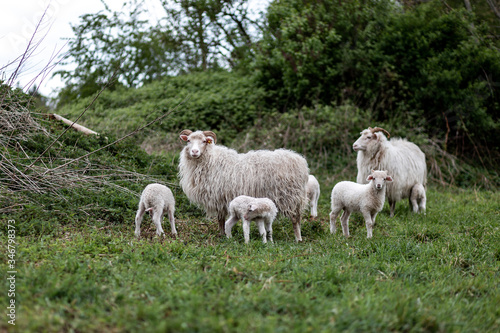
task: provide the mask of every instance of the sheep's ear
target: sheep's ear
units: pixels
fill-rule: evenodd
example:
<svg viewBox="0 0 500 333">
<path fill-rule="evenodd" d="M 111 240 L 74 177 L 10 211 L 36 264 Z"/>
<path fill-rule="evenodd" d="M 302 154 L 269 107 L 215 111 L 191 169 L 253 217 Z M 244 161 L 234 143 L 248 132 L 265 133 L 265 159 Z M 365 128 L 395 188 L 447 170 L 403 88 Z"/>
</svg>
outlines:
<svg viewBox="0 0 500 333">
<path fill-rule="evenodd" d="M 390 176 L 388 176 L 384 179 L 387 181 L 393 181 L 393 178 Z"/>
<path fill-rule="evenodd" d="M 190 130 L 186 130 L 188 129 L 184 130 L 179 134 L 180 139 L 183 141 L 188 141 L 188 136 L 193 132 Z"/>
<path fill-rule="evenodd" d="M 217 137 L 215 133 L 211 131 L 204 131 L 203 134 L 208 138 L 210 137 L 213 141 L 214 145 L 217 141 Z"/>
<path fill-rule="evenodd" d="M 369 181 L 375 178 L 371 175 L 369 175 L 366 180 Z"/>
<path fill-rule="evenodd" d="M 213 138 L 210 136 L 208 136 L 207 139 L 207 144 L 211 144 L 215 142 L 214 138 Z"/>
<path fill-rule="evenodd" d="M 251 212 L 256 210 L 257 208 L 257 206 L 252 204 L 248 206 L 250 207 L 247 209 Z"/>
</svg>

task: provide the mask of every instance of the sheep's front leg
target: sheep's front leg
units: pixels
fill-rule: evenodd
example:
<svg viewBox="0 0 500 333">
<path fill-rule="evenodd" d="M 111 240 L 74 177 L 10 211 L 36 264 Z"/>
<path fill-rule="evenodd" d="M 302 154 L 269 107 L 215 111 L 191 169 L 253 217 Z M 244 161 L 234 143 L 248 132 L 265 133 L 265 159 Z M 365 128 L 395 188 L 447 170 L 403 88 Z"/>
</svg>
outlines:
<svg viewBox="0 0 500 333">
<path fill-rule="evenodd" d="M 345 208 L 341 217 L 341 222 L 343 233 L 345 237 L 350 237 L 349 230 L 349 225 L 348 223 L 351 212 L 349 212 Z"/>
<path fill-rule="evenodd" d="M 370 212 L 363 212 L 363 215 L 365 219 L 365 223 L 367 230 L 367 238 L 372 238 L 373 234 L 373 228 L 375 221 L 375 220 L 377 213 L 375 212 L 374 214 L 370 214 Z"/>
<path fill-rule="evenodd" d="M 258 226 L 259 234 L 261 235 L 263 243 L 267 243 L 267 234 L 265 226 L 264 221 L 263 219 L 256 219 L 255 222 L 256 222 Z"/>
<path fill-rule="evenodd" d="M 136 237 L 140 237 L 140 228 L 144 213 L 145 213 L 145 208 L 142 204 L 140 205 L 135 218 L 135 235 Z"/>
<path fill-rule="evenodd" d="M 234 225 L 238 222 L 238 218 L 234 215 L 231 215 L 229 219 L 225 222 L 225 233 L 228 239 L 232 237 L 232 235 L 231 231 Z"/>
<path fill-rule="evenodd" d="M 249 243 L 250 225 L 250 221 L 246 220 L 247 219 L 242 219 L 243 223 L 243 231 L 244 235 L 245 243 Z"/>
<path fill-rule="evenodd" d="M 218 222 L 220 235 L 223 236 L 225 233 L 225 217 L 223 216 L 218 216 Z"/>
</svg>

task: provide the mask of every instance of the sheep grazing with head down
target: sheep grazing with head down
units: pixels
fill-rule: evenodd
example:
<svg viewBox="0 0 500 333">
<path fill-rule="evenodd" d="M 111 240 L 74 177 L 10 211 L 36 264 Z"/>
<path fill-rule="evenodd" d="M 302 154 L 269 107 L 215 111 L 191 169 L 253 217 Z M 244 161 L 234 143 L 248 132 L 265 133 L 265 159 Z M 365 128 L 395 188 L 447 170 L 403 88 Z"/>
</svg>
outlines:
<svg viewBox="0 0 500 333">
<path fill-rule="evenodd" d="M 272 200 L 280 213 L 292 220 L 296 241 L 302 241 L 300 226 L 301 215 L 307 203 L 306 192 L 309 171 L 306 159 L 295 152 L 286 149 L 268 150 L 260 150 L 239 154 L 235 150 L 216 144 L 217 140 L 215 133 L 208 131 L 195 131 L 185 130 L 180 133 L 180 140 L 188 142 L 180 154 L 179 171 L 180 185 L 190 201 L 203 207 L 208 216 L 217 216 L 220 233 L 224 235 L 224 227 L 230 201 L 238 196 L 245 195 L 260 198 L 266 197 Z"/>
<path fill-rule="evenodd" d="M 377 170 L 385 170 L 395 178 L 394 182 L 388 184 L 386 194 L 390 207 L 390 217 L 394 216 L 395 207 L 396 203 L 402 199 L 410 197 L 412 188 L 417 184 L 422 185 L 425 190 L 427 179 L 427 172 L 425 155 L 418 146 L 404 139 L 399 138 L 387 139 L 390 135 L 386 130 L 379 127 L 372 128 L 370 127 L 361 132 L 361 137 L 353 144 L 353 148 L 357 153 L 357 165 L 358 171 L 357 178 L 357 182 L 361 184 L 366 183 L 366 180 L 372 169 Z"/>
<path fill-rule="evenodd" d="M 364 215 L 367 232 L 367 238 L 372 238 L 376 215 L 382 210 L 385 200 L 386 188 L 389 182 L 393 181 L 392 177 L 385 171 L 376 171 L 372 170 L 371 174 L 367 178 L 368 184 L 360 184 L 348 181 L 343 181 L 336 184 L 332 190 L 331 199 L 330 230 L 331 234 L 336 232 L 336 220 L 341 210 L 344 210 L 341 219 L 341 223 L 344 236 L 349 237 L 349 217 L 352 212 L 360 212 Z"/>
<path fill-rule="evenodd" d="M 172 234 L 176 235 L 177 233 L 175 226 L 174 211 L 175 213 L 175 200 L 171 190 L 167 187 L 163 185 L 154 183 L 146 186 L 141 195 L 140 201 L 135 220 L 135 236 L 140 237 L 140 226 L 145 212 L 149 212 L 152 213 L 152 220 L 156 227 L 156 232 L 158 236 L 165 235 L 161 225 L 164 213 L 168 213 Z"/>
<path fill-rule="evenodd" d="M 423 212 L 425 216 L 426 206 L 426 195 L 424 187 L 420 184 L 415 184 L 417 185 L 413 186 L 409 200 L 410 201 L 410 205 L 415 213 L 422 212 Z"/>
<path fill-rule="evenodd" d="M 250 223 L 253 219 L 257 223 L 260 235 L 263 237 L 263 243 L 266 243 L 268 237 L 270 242 L 273 242 L 272 235 L 272 224 L 277 214 L 277 209 L 274 203 L 269 198 L 255 198 L 247 196 L 238 196 L 230 202 L 229 209 L 230 217 L 225 223 L 225 233 L 228 238 L 232 238 L 231 231 L 232 227 L 241 219 L 243 224 L 243 230 L 245 243 L 249 243 Z"/>
<path fill-rule="evenodd" d="M 319 183 L 315 177 L 316 176 L 310 175 L 309 176 L 309 177 L 306 190 L 307 190 L 307 196 L 311 211 L 311 216 L 313 217 L 317 217 L 318 213 L 317 212 L 318 202 L 320 194 L 320 187 Z"/>
</svg>

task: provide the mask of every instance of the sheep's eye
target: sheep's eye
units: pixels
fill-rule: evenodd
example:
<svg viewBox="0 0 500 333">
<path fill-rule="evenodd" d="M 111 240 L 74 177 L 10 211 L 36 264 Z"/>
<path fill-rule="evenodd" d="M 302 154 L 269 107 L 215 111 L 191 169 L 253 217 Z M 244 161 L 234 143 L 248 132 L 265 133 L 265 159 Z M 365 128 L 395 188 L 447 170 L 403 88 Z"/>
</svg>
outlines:
<svg viewBox="0 0 500 333">
<path fill-rule="evenodd" d="M 203 144 L 206 144 L 206 140 L 203 140 Z"/>
<path fill-rule="evenodd" d="M 371 136 L 367 136 L 367 138 L 369 141 L 372 137 Z"/>
</svg>

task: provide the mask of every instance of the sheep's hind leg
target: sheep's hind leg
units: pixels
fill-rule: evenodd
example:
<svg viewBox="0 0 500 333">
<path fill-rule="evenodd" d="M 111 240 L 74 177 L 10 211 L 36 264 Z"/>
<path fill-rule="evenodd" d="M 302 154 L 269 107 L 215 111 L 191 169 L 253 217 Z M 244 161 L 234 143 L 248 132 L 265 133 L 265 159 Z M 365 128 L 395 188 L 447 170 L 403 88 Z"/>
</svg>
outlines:
<svg viewBox="0 0 500 333">
<path fill-rule="evenodd" d="M 351 213 L 345 209 L 344 209 L 343 213 L 341 217 L 341 222 L 343 233 L 345 237 L 350 237 L 349 230 L 349 218 Z"/>
<path fill-rule="evenodd" d="M 153 215 L 152 220 L 156 227 L 156 234 L 159 236 L 165 235 L 161 224 L 162 223 L 163 215 L 163 210 L 161 209 L 153 209 Z"/>
<path fill-rule="evenodd" d="M 172 208 L 169 208 L 168 212 L 170 224 L 171 226 L 171 230 L 172 234 L 177 235 L 176 227 L 175 226 L 175 222 L 174 213 Z"/>
<path fill-rule="evenodd" d="M 394 217 L 394 216 L 396 201 L 389 201 L 390 209 L 390 217 Z"/>
<path fill-rule="evenodd" d="M 336 220 L 341 210 L 342 209 L 338 209 L 336 210 L 332 210 L 330 213 L 330 231 L 332 234 L 336 233 Z"/>
<path fill-rule="evenodd" d="M 231 215 L 229 219 L 225 222 L 225 233 L 228 239 L 232 237 L 232 235 L 231 231 L 234 225 L 238 222 L 238 218 L 236 216 L 232 215 Z"/>
<path fill-rule="evenodd" d="M 300 214 L 296 214 L 292 219 L 293 226 L 295 237 L 297 242 L 302 242 L 301 231 L 301 225 L 300 218 Z"/>
<path fill-rule="evenodd" d="M 144 213 L 146 212 L 145 208 L 142 204 L 140 205 L 135 218 L 135 235 L 136 237 L 140 237 L 140 228 Z"/>
<path fill-rule="evenodd" d="M 267 220 L 266 219 L 265 224 L 267 231 L 268 238 L 271 243 L 273 243 L 272 232 L 272 222 L 271 220 Z"/>
</svg>

